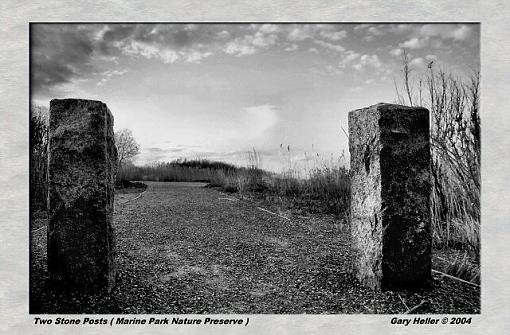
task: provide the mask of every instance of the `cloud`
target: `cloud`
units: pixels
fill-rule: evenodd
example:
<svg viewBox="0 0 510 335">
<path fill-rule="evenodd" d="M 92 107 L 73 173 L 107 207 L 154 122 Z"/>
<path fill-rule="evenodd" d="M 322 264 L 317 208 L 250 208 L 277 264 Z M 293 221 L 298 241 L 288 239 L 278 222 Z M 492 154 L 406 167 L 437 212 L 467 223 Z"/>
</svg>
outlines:
<svg viewBox="0 0 510 335">
<path fill-rule="evenodd" d="M 412 26 L 412 32 L 409 39 L 399 44 L 400 47 L 411 49 L 420 49 L 429 46 L 436 48 L 440 48 L 445 40 L 464 41 L 469 40 L 473 34 L 473 29 L 471 26 L 463 24 L 427 24 L 423 25 Z"/>
<path fill-rule="evenodd" d="M 233 41 L 227 43 L 224 49 L 224 52 L 231 55 L 239 56 L 250 55 L 255 53 L 256 52 L 256 48 L 250 43 L 245 40 L 237 38 Z"/>
<path fill-rule="evenodd" d="M 263 49 L 276 44 L 279 36 L 276 33 L 280 31 L 277 26 L 269 24 L 265 24 L 263 25 L 251 25 L 251 29 L 256 31 L 252 34 L 248 34 L 241 37 L 238 37 L 227 43 L 223 49 L 225 53 L 232 55 L 239 56 L 251 55 Z"/>
<path fill-rule="evenodd" d="M 264 24 L 262 25 L 253 25 L 256 26 L 260 26 L 258 29 L 258 31 L 264 34 L 272 34 L 279 33 L 281 30 L 280 26 L 279 26 L 275 24 Z"/>
<path fill-rule="evenodd" d="M 176 61 L 180 61 L 192 63 L 199 63 L 204 59 L 213 55 L 213 53 L 209 51 L 201 51 L 198 47 L 177 51 L 171 48 L 162 46 L 157 46 L 155 45 L 137 41 L 131 41 L 130 43 L 121 48 L 125 54 L 132 55 L 138 55 L 150 59 L 158 59 L 165 63 L 175 63 Z"/>
<path fill-rule="evenodd" d="M 368 55 L 361 59 L 363 55 L 345 48 L 352 41 L 338 43 L 349 36 L 342 24 L 241 24 L 237 25 L 217 24 L 110 24 L 60 24 L 56 25 L 36 24 L 32 26 L 32 55 L 31 82 L 34 93 L 49 92 L 65 84 L 71 86 L 79 79 L 90 78 L 90 74 L 104 73 L 105 69 L 115 70 L 121 57 L 137 57 L 142 59 L 155 60 L 166 64 L 185 63 L 201 63 L 216 55 L 228 55 L 237 57 L 253 55 L 272 48 L 278 48 L 285 51 L 306 50 L 316 54 L 324 48 L 335 52 L 339 59 L 338 69 L 352 68 L 362 70 L 368 67 L 377 68 L 381 60 Z M 462 41 L 471 39 L 476 30 L 473 26 L 466 24 L 429 24 L 423 25 L 401 24 L 363 24 L 352 27 L 357 39 L 370 38 L 375 39 L 382 35 L 397 34 L 401 42 L 388 52 L 393 56 L 399 57 L 401 52 L 398 48 L 421 49 L 426 47 L 439 48 L 446 38 L 452 41 Z M 103 85 L 110 77 L 103 77 L 97 85 Z"/>
<path fill-rule="evenodd" d="M 423 58 L 419 57 L 411 60 L 409 64 L 411 66 L 413 66 L 421 68 L 425 66 L 425 60 Z"/>
<path fill-rule="evenodd" d="M 101 86 L 105 84 L 107 82 L 114 76 L 121 76 L 129 71 L 125 70 L 109 70 L 102 73 L 102 77 L 98 83 L 97 82 L 97 86 Z"/>
<path fill-rule="evenodd" d="M 204 59 L 213 55 L 213 50 L 206 48 L 204 43 L 208 43 L 218 34 L 217 30 L 224 31 L 224 26 L 219 26 L 212 29 L 205 25 L 139 24 L 89 24 L 85 25 L 75 24 L 60 24 L 56 25 L 42 24 L 33 24 L 31 34 L 31 86 L 34 94 L 52 94 L 62 85 L 70 83 L 102 70 L 98 67 L 98 61 L 115 62 L 122 55 L 138 56 L 150 59 L 157 59 L 169 64 L 178 61 L 197 63 Z"/>
<path fill-rule="evenodd" d="M 472 34 L 472 29 L 470 26 L 463 24 L 459 25 L 449 24 L 428 24 L 420 27 L 419 30 L 419 34 L 423 36 L 432 37 L 439 37 L 443 39 L 452 39 L 460 41 L 466 40 L 470 38 Z"/>
<path fill-rule="evenodd" d="M 159 24 L 155 25 L 148 24 L 148 25 L 133 25 L 125 27 L 113 27 L 105 32 L 105 41 L 109 41 L 116 46 L 126 54 L 131 55 L 138 55 L 150 59 L 158 59 L 165 63 L 173 63 L 179 61 L 194 63 L 199 63 L 204 59 L 213 55 L 213 53 L 209 48 L 205 48 L 205 43 L 209 43 L 209 39 L 216 37 L 225 38 L 224 30 L 217 32 L 200 25 L 193 24 L 179 25 L 163 25 Z M 110 34 L 115 37 L 107 36 Z"/>
<path fill-rule="evenodd" d="M 345 48 L 340 45 L 330 43 L 319 40 L 316 40 L 315 43 L 323 47 L 337 52 L 341 52 L 345 51 Z"/>
<path fill-rule="evenodd" d="M 389 31 L 393 33 L 401 34 L 407 32 L 411 30 L 413 25 L 409 24 L 398 24 L 394 25 L 390 25 L 389 27 Z"/>
<path fill-rule="evenodd" d="M 373 26 L 372 26 L 367 29 L 367 31 L 368 33 L 375 36 L 380 36 L 384 34 L 383 31 L 379 30 L 377 27 Z"/>
<path fill-rule="evenodd" d="M 122 47 L 123 53 L 130 55 L 139 55 L 148 59 L 159 59 L 166 63 L 173 63 L 180 58 L 178 53 L 170 49 L 165 48 L 165 49 L 144 42 L 136 41 L 130 41 L 130 43 Z"/>
<path fill-rule="evenodd" d="M 403 53 L 402 49 L 398 48 L 397 48 L 390 50 L 389 53 L 394 56 L 396 57 L 400 57 L 402 54 Z"/>
<path fill-rule="evenodd" d="M 185 53 L 181 53 L 186 62 L 194 63 L 198 63 L 203 59 L 212 56 L 213 54 L 212 52 L 206 51 L 202 52 L 198 50 L 192 50 L 190 51 Z"/>
<path fill-rule="evenodd" d="M 294 43 L 284 49 L 286 51 L 294 51 L 299 49 L 299 46 L 296 44 Z"/>
<path fill-rule="evenodd" d="M 82 29 L 67 29 L 68 24 L 63 26 L 57 25 L 34 25 L 31 32 L 31 84 L 33 92 L 46 92 L 52 87 L 68 83 L 77 78 L 89 72 L 93 72 L 94 68 L 91 63 L 90 60 L 94 53 L 94 46 L 89 31 Z"/>
<path fill-rule="evenodd" d="M 340 30 L 342 31 L 320 31 L 319 35 L 323 38 L 330 41 L 338 41 L 343 39 L 347 37 L 347 32 L 344 30 Z"/>
<path fill-rule="evenodd" d="M 362 27 L 361 31 L 364 31 L 366 35 L 363 38 L 364 41 L 371 42 L 376 39 L 376 37 L 380 36 L 384 34 L 384 31 L 380 28 L 374 25 L 368 25 Z"/>
<path fill-rule="evenodd" d="M 389 26 L 387 25 L 362 24 L 357 25 L 352 29 L 356 32 L 362 32 L 366 34 L 367 35 L 363 38 L 366 40 L 370 40 L 375 36 L 380 36 L 384 35 Z"/>
<path fill-rule="evenodd" d="M 379 81 L 384 82 L 388 82 L 386 81 L 390 80 L 394 73 L 392 69 L 388 67 L 381 67 L 377 72 L 378 77 Z"/>
<path fill-rule="evenodd" d="M 343 39 L 347 37 L 347 32 L 344 30 L 338 30 L 338 25 L 334 24 L 306 24 L 304 25 L 294 25 L 290 26 L 287 30 L 287 40 L 291 42 L 301 42 L 308 39 L 316 40 L 320 39 L 332 42 L 335 42 Z"/>
<path fill-rule="evenodd" d="M 458 40 L 462 40 L 460 41 L 467 40 L 470 36 L 471 38 L 471 28 L 465 25 L 462 25 L 456 29 L 452 31 L 451 36 L 453 39 Z"/>
<path fill-rule="evenodd" d="M 362 30 L 371 26 L 370 24 L 360 24 L 355 26 L 354 26 L 353 30 L 356 31 Z"/>
<path fill-rule="evenodd" d="M 428 38 L 422 38 L 414 37 L 410 39 L 399 44 L 400 47 L 410 49 L 419 49 L 424 47 L 428 45 Z"/>
<path fill-rule="evenodd" d="M 222 24 L 214 25 L 180 24 L 60 24 L 56 25 L 36 24 L 32 28 L 31 42 L 31 52 L 32 62 L 31 81 L 33 93 L 53 95 L 58 86 L 71 83 L 81 78 L 87 78 L 91 73 L 104 72 L 106 62 L 115 62 L 123 56 L 136 57 L 157 60 L 167 64 L 172 64 L 177 62 L 198 63 L 219 53 L 223 53 L 236 56 L 251 55 L 277 44 L 279 35 L 285 32 L 283 26 L 272 24 L 260 24 L 231 26 Z M 105 84 L 106 79 L 98 85 Z"/>
<path fill-rule="evenodd" d="M 368 68 L 378 69 L 382 67 L 382 63 L 379 58 L 376 54 L 368 55 L 370 54 L 365 54 L 359 57 L 359 62 L 358 62 L 352 66 L 355 70 L 362 71 L 366 70 Z"/>
<path fill-rule="evenodd" d="M 308 25 L 303 25 L 305 26 L 296 26 L 290 30 L 290 31 L 287 36 L 288 41 L 297 42 L 302 41 L 306 39 L 311 38 L 312 34 Z"/>
<path fill-rule="evenodd" d="M 252 43 L 253 45 L 260 48 L 264 48 L 275 44 L 277 40 L 277 35 L 273 34 L 264 34 L 263 32 L 259 31 L 253 36 Z"/>
<path fill-rule="evenodd" d="M 384 77 L 388 75 L 389 70 L 385 69 L 382 62 L 376 54 L 361 54 L 356 52 L 352 50 L 347 50 L 341 54 L 341 58 L 338 67 L 341 69 L 351 68 L 357 71 L 365 71 L 371 69 L 375 71 L 377 75 L 380 75 Z"/>
<path fill-rule="evenodd" d="M 434 61 L 438 60 L 438 57 L 436 55 L 430 54 L 425 57 L 425 58 L 430 61 Z"/>
<path fill-rule="evenodd" d="M 349 50 L 347 51 L 341 55 L 341 59 L 339 63 L 339 67 L 341 68 L 345 68 L 349 66 L 351 64 L 357 59 L 361 56 L 360 54 L 351 50 Z"/>
<path fill-rule="evenodd" d="M 231 37 L 229 36 L 231 36 L 229 32 L 225 30 L 223 30 L 217 33 L 217 37 L 221 39 L 227 39 Z"/>
<path fill-rule="evenodd" d="M 329 74 L 334 74 L 338 75 L 343 74 L 343 72 L 342 70 L 331 65 L 328 65 L 326 68 L 326 73 Z"/>
</svg>

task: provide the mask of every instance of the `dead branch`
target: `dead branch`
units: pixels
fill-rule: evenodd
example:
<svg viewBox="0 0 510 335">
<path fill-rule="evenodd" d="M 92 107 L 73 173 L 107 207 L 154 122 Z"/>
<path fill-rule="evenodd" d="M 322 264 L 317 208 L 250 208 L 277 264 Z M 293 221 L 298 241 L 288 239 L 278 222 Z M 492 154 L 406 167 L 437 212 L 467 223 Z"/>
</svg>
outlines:
<svg viewBox="0 0 510 335">
<path fill-rule="evenodd" d="M 418 305 L 411 308 L 407 310 L 404 314 L 410 314 L 415 311 L 424 304 L 425 304 L 426 300 L 421 301 Z"/>
<path fill-rule="evenodd" d="M 400 294 L 397 293 L 398 296 L 401 301 L 406 309 L 407 310 L 409 310 L 409 308 L 403 299 L 400 295 Z"/>
<path fill-rule="evenodd" d="M 464 280 L 460 278 L 447 274 L 437 270 L 432 269 L 432 273 L 433 272 L 440 274 L 449 278 L 452 279 L 477 287 L 480 287 L 480 285 L 473 283 L 469 281 Z"/>
</svg>

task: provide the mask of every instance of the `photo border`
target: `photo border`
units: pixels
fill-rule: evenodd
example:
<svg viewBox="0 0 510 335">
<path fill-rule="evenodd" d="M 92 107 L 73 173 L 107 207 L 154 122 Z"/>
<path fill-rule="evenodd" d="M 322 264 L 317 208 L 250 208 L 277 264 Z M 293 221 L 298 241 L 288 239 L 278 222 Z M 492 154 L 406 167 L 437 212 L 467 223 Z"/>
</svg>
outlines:
<svg viewBox="0 0 510 335">
<path fill-rule="evenodd" d="M 387 3 L 383 8 L 378 1 L 344 1 L 340 4 L 335 1 L 311 1 L 299 3 L 292 1 L 240 1 L 234 4 L 227 1 L 168 4 L 164 1 L 82 3 L 64 6 L 56 1 L 35 4 L 8 0 L 0 14 L 3 33 L 1 37 L 3 46 L 0 67 L 4 76 L 2 115 L 6 121 L 0 125 L 3 158 L 0 164 L 1 185 L 3 190 L 0 218 L 1 271 L 0 275 L 2 304 L 0 329 L 13 334 L 30 333 L 66 334 L 71 330 L 79 334 L 86 333 L 202 333 L 217 334 L 241 332 L 250 334 L 269 333 L 357 333 L 379 334 L 386 332 L 433 333 L 437 334 L 462 332 L 468 334 L 488 333 L 501 334 L 510 329 L 509 313 L 510 291 L 506 286 L 510 272 L 509 263 L 506 258 L 510 242 L 509 203 L 510 176 L 508 166 L 508 148 L 510 144 L 508 111 L 500 107 L 508 101 L 509 53 L 507 13 L 510 5 L 503 0 L 493 1 L 490 6 L 483 7 L 478 1 L 465 0 L 460 11 L 458 2 L 418 1 L 403 1 Z M 332 22 L 349 23 L 380 22 L 388 23 L 409 22 L 450 22 L 481 22 L 482 130 L 482 315 L 473 315 L 473 324 L 453 327 L 431 325 L 406 328 L 389 324 L 392 315 L 250 315 L 250 325 L 241 329 L 229 326 L 195 327 L 191 326 L 153 327 L 140 326 L 104 328 L 97 326 L 84 327 L 35 326 L 33 315 L 28 315 L 28 238 L 28 114 L 26 110 L 28 100 L 28 22 L 60 21 L 67 19 L 95 22 L 98 17 L 103 21 L 155 22 L 154 18 L 167 22 L 208 22 L 235 21 L 232 23 L 261 22 Z"/>
</svg>

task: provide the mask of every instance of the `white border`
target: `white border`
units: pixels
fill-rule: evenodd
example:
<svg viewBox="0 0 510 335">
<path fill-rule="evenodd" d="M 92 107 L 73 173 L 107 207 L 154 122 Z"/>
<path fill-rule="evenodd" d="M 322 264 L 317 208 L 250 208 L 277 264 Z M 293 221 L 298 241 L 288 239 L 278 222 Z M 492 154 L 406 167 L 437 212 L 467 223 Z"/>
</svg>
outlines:
<svg viewBox="0 0 510 335">
<path fill-rule="evenodd" d="M 510 328 L 510 262 L 507 258 L 510 246 L 509 206 L 510 202 L 510 178 L 508 167 L 508 155 L 510 151 L 510 113 L 507 109 L 510 83 L 509 64 L 510 46 L 507 34 L 510 30 L 508 15 L 510 6 L 505 0 L 497 0 L 484 5 L 472 0 L 459 1 L 389 0 L 385 2 L 374 0 L 359 0 L 255 1 L 153 0 L 139 1 L 115 0 L 67 2 L 54 0 L 32 2 L 20 0 L 2 0 L 0 7 L 0 72 L 2 76 L 0 83 L 0 117 L 0 286 L 0 334 L 66 334 L 71 331 L 76 334 L 111 333 L 134 334 L 172 334 L 195 333 L 224 334 L 235 333 L 258 334 L 272 333 L 276 334 L 329 333 L 337 334 L 422 333 L 505 334 Z M 212 327 L 174 326 L 149 327 L 139 326 L 106 328 L 97 326 L 83 327 L 34 326 L 33 316 L 28 313 L 28 22 L 42 22 L 61 21 L 289 21 L 382 22 L 482 21 L 482 315 L 473 316 L 472 325 L 458 326 L 426 326 L 414 327 L 392 326 L 388 315 L 306 315 L 251 315 L 249 327 L 217 326 Z"/>
</svg>

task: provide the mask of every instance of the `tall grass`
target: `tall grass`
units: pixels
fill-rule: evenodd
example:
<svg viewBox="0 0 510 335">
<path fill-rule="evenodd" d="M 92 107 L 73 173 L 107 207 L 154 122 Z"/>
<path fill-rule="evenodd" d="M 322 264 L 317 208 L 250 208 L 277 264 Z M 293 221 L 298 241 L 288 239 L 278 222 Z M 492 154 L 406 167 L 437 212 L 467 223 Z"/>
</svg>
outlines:
<svg viewBox="0 0 510 335">
<path fill-rule="evenodd" d="M 452 247 L 464 249 L 478 258 L 480 247 L 480 189 L 481 185 L 480 170 L 480 112 L 479 108 L 480 90 L 480 77 L 478 72 L 473 73 L 469 79 L 456 76 L 444 69 L 436 69 L 431 62 L 426 73 L 421 76 L 413 76 L 407 52 L 404 49 L 402 58 L 403 66 L 402 90 L 396 85 L 398 103 L 429 108 L 431 115 L 432 175 L 433 179 L 432 210 L 434 245 L 438 248 L 447 248 Z"/>
<path fill-rule="evenodd" d="M 478 284 L 480 284 L 480 268 L 476 261 L 474 262 L 469 252 L 465 251 L 456 255 L 452 260 L 447 262 L 447 264 L 443 270 L 446 273 L 468 281 Z"/>
</svg>

